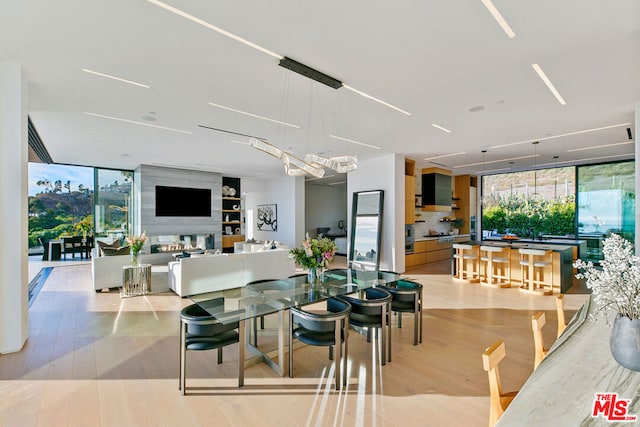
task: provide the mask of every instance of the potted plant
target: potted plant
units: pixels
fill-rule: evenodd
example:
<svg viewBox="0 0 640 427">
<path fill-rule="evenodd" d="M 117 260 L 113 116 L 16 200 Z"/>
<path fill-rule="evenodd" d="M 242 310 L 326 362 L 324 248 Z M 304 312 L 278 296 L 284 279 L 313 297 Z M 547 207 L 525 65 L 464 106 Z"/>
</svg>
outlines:
<svg viewBox="0 0 640 427">
<path fill-rule="evenodd" d="M 460 229 L 464 223 L 464 220 L 461 218 L 456 218 L 452 220 L 451 219 L 450 224 L 452 228 L 452 234 L 456 235 L 459 234 Z"/>
<path fill-rule="evenodd" d="M 614 310 L 617 314 L 614 321 L 610 341 L 611 352 L 615 360 L 622 366 L 635 371 L 640 371 L 640 257 L 634 255 L 633 244 L 616 234 L 612 235 L 604 240 L 603 247 L 604 260 L 600 262 L 601 268 L 595 267 L 592 262 L 576 261 L 573 266 L 582 271 L 575 276 L 580 279 L 586 279 L 586 286 L 592 290 L 592 301 L 595 305 L 594 319 L 604 317 L 605 321 L 610 325 L 610 310 Z"/>
</svg>

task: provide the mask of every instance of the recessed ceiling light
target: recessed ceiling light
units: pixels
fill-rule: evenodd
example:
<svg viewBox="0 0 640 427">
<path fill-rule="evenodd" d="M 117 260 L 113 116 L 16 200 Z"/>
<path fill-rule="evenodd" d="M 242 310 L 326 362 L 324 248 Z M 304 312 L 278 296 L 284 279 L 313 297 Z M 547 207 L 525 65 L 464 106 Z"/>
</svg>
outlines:
<svg viewBox="0 0 640 427">
<path fill-rule="evenodd" d="M 329 135 L 329 137 L 336 139 L 338 139 L 344 141 L 349 142 L 360 145 L 380 150 L 383 148 L 376 146 L 372 145 L 361 142 L 346 138 L 338 136 L 333 135 Z"/>
<path fill-rule="evenodd" d="M 499 148 L 516 145 L 531 143 L 535 141 L 540 141 L 569 136 L 581 134 L 591 132 L 609 129 L 617 127 L 626 126 L 632 124 L 628 122 L 626 123 L 618 124 L 602 127 L 589 129 L 562 134 L 556 135 L 551 135 L 546 137 L 531 139 L 523 141 L 492 146 L 488 147 L 492 149 Z"/>
<path fill-rule="evenodd" d="M 486 108 L 483 106 L 474 106 L 476 107 L 472 107 L 467 111 L 472 112 L 478 112 L 483 110 Z"/>
<path fill-rule="evenodd" d="M 538 64 L 534 63 L 532 67 L 545 84 L 555 97 L 561 105 L 566 105 L 565 101 Z"/>
<path fill-rule="evenodd" d="M 221 105 L 210 102 L 208 104 L 211 106 L 238 113 L 252 117 L 272 122 L 295 128 L 300 128 L 300 126 L 280 121 L 251 113 L 235 109 Z"/>
<path fill-rule="evenodd" d="M 143 120 L 150 121 L 156 121 L 157 119 L 155 117 L 151 116 L 143 116 L 141 117 Z"/>
<path fill-rule="evenodd" d="M 436 128 L 443 131 L 447 133 L 451 133 L 451 130 L 448 129 L 438 125 L 434 123 L 433 125 L 432 123 L 432 127 Z"/>
<path fill-rule="evenodd" d="M 504 18 L 492 2 L 491 0 L 481 0 L 484 5 L 489 11 L 494 18 L 509 38 L 514 38 L 515 34 Z"/>
<path fill-rule="evenodd" d="M 634 144 L 634 141 L 624 141 L 626 142 L 614 143 L 608 144 L 595 146 L 580 148 L 567 150 L 567 152 L 571 152 L 588 150 L 602 148 L 616 146 L 632 144 Z"/>
<path fill-rule="evenodd" d="M 183 11 L 158 0 L 147 0 L 148 2 L 193 22 L 246 45 L 275 58 L 282 60 L 285 56 L 276 53 L 263 47 L 234 34 Z M 355 93 L 407 115 L 411 115 L 412 114 L 404 110 L 345 84 L 343 84 L 343 87 Z"/>
<path fill-rule="evenodd" d="M 150 124 L 121 118 L 110 116 L 94 113 L 88 112 L 84 112 L 84 114 L 102 118 L 124 122 L 134 124 L 150 127 L 182 133 L 188 134 L 192 134 L 194 132 L 172 128 L 155 125 Z"/>
<path fill-rule="evenodd" d="M 148 85 L 129 80 L 111 75 L 83 68 L 82 71 L 88 73 L 118 81 L 141 87 L 148 89 L 152 89 L 152 87 Z"/>
<path fill-rule="evenodd" d="M 426 158 L 423 160 L 432 160 L 449 157 L 466 154 L 466 152 L 460 152 L 456 153 L 443 155 L 431 156 L 433 157 Z"/>
<path fill-rule="evenodd" d="M 474 166 L 488 164 L 497 163 L 506 161 L 523 159 L 530 158 L 538 157 L 541 155 L 537 154 L 533 154 L 535 155 L 522 156 L 518 157 L 507 158 L 489 161 L 462 165 L 454 166 L 452 167 L 454 168 L 458 168 Z"/>
</svg>

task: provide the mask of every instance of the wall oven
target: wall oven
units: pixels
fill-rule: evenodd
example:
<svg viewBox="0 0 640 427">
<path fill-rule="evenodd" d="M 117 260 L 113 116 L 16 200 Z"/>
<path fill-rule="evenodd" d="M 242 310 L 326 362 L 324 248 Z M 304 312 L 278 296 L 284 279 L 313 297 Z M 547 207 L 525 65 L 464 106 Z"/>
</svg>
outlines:
<svg viewBox="0 0 640 427">
<path fill-rule="evenodd" d="M 414 225 L 412 224 L 406 224 L 405 227 L 405 252 L 406 254 L 410 254 L 414 253 L 414 243 L 415 239 L 414 232 Z"/>
</svg>

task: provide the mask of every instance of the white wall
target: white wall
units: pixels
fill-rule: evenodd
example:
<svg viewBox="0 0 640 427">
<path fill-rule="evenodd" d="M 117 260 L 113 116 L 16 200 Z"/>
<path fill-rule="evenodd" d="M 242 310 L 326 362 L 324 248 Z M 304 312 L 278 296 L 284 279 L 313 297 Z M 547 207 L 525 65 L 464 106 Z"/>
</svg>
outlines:
<svg viewBox="0 0 640 427">
<path fill-rule="evenodd" d="M 348 229 L 351 233 L 352 198 L 354 192 L 373 190 L 384 190 L 383 223 L 381 245 L 381 257 L 380 268 L 403 273 L 405 268 L 404 231 L 404 157 L 397 154 L 388 154 L 376 158 L 360 160 L 357 171 L 349 173 L 347 184 L 348 218 Z"/>
<path fill-rule="evenodd" d="M 284 175 L 284 176 L 263 181 L 262 189 L 256 182 L 246 182 L 243 178 L 243 194 L 247 189 L 245 201 L 245 216 L 250 217 L 249 211 L 254 212 L 254 220 L 251 224 L 247 221 L 246 228 L 252 230 L 254 238 L 259 241 L 268 240 L 276 240 L 291 247 L 297 246 L 304 239 L 305 209 L 304 177 L 292 177 Z M 265 204 L 277 204 L 277 231 L 266 231 L 257 229 L 255 218 L 256 206 Z"/>
<path fill-rule="evenodd" d="M 28 149 L 27 136 L 27 84 L 20 65 L 0 61 L 0 206 L 0 220 L 2 236 L 0 240 L 0 259 L 2 263 L 0 270 L 0 353 L 16 352 L 21 350 L 28 336 L 28 271 L 27 256 L 28 248 L 27 237 L 28 233 L 27 182 Z"/>
<path fill-rule="evenodd" d="M 347 188 L 346 184 L 332 186 L 315 184 L 311 181 L 305 184 L 305 230 L 309 232 L 310 236 L 315 237 L 317 227 L 330 227 L 332 232 L 339 233 L 338 221 L 342 220 L 347 225 Z"/>
</svg>

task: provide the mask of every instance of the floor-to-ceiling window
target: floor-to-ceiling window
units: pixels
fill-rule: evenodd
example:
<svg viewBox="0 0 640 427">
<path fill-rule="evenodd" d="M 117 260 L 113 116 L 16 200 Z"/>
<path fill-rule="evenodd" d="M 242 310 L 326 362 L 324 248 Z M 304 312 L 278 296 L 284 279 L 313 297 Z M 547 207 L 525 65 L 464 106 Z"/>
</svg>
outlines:
<svg viewBox="0 0 640 427">
<path fill-rule="evenodd" d="M 587 259 L 596 260 L 602 259 L 602 241 L 610 233 L 616 233 L 634 243 L 635 235 L 635 177 L 634 173 L 635 165 L 634 161 L 621 162 L 577 167 L 578 187 L 577 195 L 578 207 L 578 237 L 587 241 Z"/>
<path fill-rule="evenodd" d="M 499 234 L 511 233 L 521 237 L 534 238 L 545 236 L 575 236 L 575 167 L 561 167 L 530 171 L 516 172 L 484 176 L 482 180 L 482 230 L 485 237 L 490 233 Z"/>
<path fill-rule="evenodd" d="M 111 240 L 124 237 L 129 234 L 131 227 L 133 215 L 132 190 L 133 188 L 133 172 L 130 171 L 95 168 L 95 206 L 94 210 L 95 228 L 96 237 L 105 237 Z"/>
</svg>

